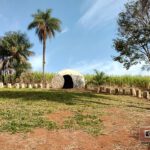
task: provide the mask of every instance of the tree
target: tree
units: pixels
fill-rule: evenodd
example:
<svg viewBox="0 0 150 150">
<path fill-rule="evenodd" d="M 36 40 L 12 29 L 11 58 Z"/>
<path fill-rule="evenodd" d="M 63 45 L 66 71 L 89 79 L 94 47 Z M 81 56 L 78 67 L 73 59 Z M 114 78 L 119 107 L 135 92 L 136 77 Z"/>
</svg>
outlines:
<svg viewBox="0 0 150 150">
<path fill-rule="evenodd" d="M 95 71 L 94 69 L 95 74 L 92 79 L 88 82 L 88 84 L 92 84 L 96 86 L 97 86 L 97 92 L 98 94 L 100 90 L 100 86 L 104 84 L 104 82 L 105 84 L 108 78 L 105 74 L 104 72 L 99 72 L 99 71 L 95 69 Z"/>
<path fill-rule="evenodd" d="M 145 12 L 148 8 L 149 6 L 150 8 L 150 1 L 148 0 L 140 0 L 141 4 L 142 11 Z"/>
<path fill-rule="evenodd" d="M 28 58 L 34 54 L 30 49 L 32 46 L 32 45 L 26 35 L 26 34 L 19 32 L 7 32 L 0 40 L 0 54 L 1 64 L 2 64 L 0 69 L 3 71 L 3 75 L 5 75 L 5 71 L 9 69 L 13 69 L 17 72 L 16 73 L 17 76 L 21 74 L 23 71 L 28 69 L 31 68 L 28 61 Z"/>
<path fill-rule="evenodd" d="M 119 26 L 118 31 L 118 36 L 114 41 L 114 46 L 119 55 L 114 57 L 114 60 L 119 62 L 123 64 L 126 69 L 128 69 L 133 65 L 143 62 L 144 64 L 143 68 L 148 69 L 149 69 L 150 59 L 150 7 L 147 7 L 147 9 L 145 9 L 145 13 L 144 14 L 141 8 L 142 6 L 140 1 L 133 1 L 128 3 L 125 6 L 125 10 L 119 14 L 118 25 Z"/>
<path fill-rule="evenodd" d="M 28 28 L 29 30 L 31 29 L 35 29 L 35 33 L 37 34 L 40 41 L 43 42 L 43 83 L 45 79 L 45 66 L 46 60 L 45 62 L 46 48 L 46 42 L 47 38 L 50 38 L 55 37 L 55 33 L 56 31 L 60 31 L 61 30 L 60 27 L 61 21 L 59 19 L 55 18 L 54 19 L 51 15 L 52 11 L 53 10 L 49 9 L 44 12 L 40 10 L 36 11 L 38 12 L 32 15 L 33 18 L 33 21 L 29 24 Z"/>
<path fill-rule="evenodd" d="M 20 64 L 18 63 L 14 64 L 14 67 L 16 71 L 16 78 L 19 78 L 23 72 L 26 72 L 31 70 L 32 68 L 31 64 L 27 61 L 28 62 Z"/>
</svg>

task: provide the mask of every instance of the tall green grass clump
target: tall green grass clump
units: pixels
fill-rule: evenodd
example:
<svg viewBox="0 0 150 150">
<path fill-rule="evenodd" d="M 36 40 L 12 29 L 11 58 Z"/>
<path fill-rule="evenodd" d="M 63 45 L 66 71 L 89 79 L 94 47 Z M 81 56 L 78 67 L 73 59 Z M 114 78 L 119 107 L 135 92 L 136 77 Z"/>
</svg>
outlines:
<svg viewBox="0 0 150 150">
<path fill-rule="evenodd" d="M 117 76 L 109 75 L 111 76 L 108 76 L 107 80 L 106 80 L 104 85 L 112 86 L 123 87 L 133 87 L 145 89 L 150 89 L 150 76 L 142 76 L 138 75 L 134 76 L 129 75 Z M 90 81 L 94 76 L 95 75 L 90 74 L 86 74 L 88 75 L 85 75 L 86 82 Z"/>
<path fill-rule="evenodd" d="M 126 75 L 124 76 L 109 76 L 107 84 L 108 84 L 111 86 L 128 87 L 135 87 L 139 88 L 148 89 L 150 85 L 150 76 L 132 76 Z"/>
<path fill-rule="evenodd" d="M 22 73 L 19 79 L 17 79 L 17 82 L 20 82 L 28 84 L 29 83 L 41 83 L 43 78 L 42 74 L 43 76 L 42 72 L 24 72 L 26 73 Z M 45 78 L 46 82 L 51 82 L 52 79 L 54 75 L 54 73 L 45 73 Z"/>
</svg>

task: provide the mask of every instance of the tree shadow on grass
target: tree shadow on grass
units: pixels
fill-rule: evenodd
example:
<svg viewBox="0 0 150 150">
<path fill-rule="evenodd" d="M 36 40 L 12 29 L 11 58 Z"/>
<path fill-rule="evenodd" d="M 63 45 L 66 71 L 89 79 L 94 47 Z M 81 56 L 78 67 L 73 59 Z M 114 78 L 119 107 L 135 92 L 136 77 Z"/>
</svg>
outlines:
<svg viewBox="0 0 150 150">
<path fill-rule="evenodd" d="M 143 107 L 132 105 L 127 105 L 127 107 L 135 108 L 139 109 L 143 109 L 150 110 L 150 107 Z"/>
<path fill-rule="evenodd" d="M 19 90 L 8 90 L 4 91 L 0 91 L 0 98 L 5 99 L 20 99 L 24 101 L 40 101 L 44 100 L 56 102 L 60 103 L 64 103 L 68 105 L 83 104 L 88 103 L 92 103 L 104 105 L 111 105 L 106 103 L 98 101 L 99 100 L 95 98 L 109 99 L 107 97 L 103 96 L 101 97 L 89 92 L 82 92 L 84 93 L 78 92 L 70 92 L 62 90 L 53 90 L 49 91 L 45 90 Z"/>
<path fill-rule="evenodd" d="M 0 98 L 5 99 L 19 99 L 25 101 L 40 101 L 44 100 L 54 102 L 63 103 L 69 105 L 84 105 L 88 104 L 88 105 L 92 104 L 96 104 L 106 106 L 117 106 L 117 104 L 112 104 L 112 102 L 118 101 L 118 102 L 120 101 L 107 95 L 96 94 L 89 92 L 74 92 L 66 90 L 31 90 L 27 89 L 23 90 L 19 89 L 21 90 L 6 90 L 0 91 Z M 141 107 L 133 104 L 133 102 L 126 102 L 126 106 L 124 107 L 131 107 L 137 109 L 137 108 L 141 109 L 150 110 L 150 108 L 146 107 Z M 107 102 L 104 101 L 107 100 Z"/>
</svg>

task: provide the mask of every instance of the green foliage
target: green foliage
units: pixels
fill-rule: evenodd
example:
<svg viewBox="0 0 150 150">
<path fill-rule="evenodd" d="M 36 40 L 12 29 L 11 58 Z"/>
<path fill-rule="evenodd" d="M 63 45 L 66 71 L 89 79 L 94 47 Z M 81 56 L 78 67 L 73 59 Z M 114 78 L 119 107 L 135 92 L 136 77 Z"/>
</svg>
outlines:
<svg viewBox="0 0 150 150">
<path fill-rule="evenodd" d="M 26 73 L 22 73 L 20 77 L 20 78 L 17 79 L 17 82 L 28 83 L 41 83 L 42 82 L 43 74 L 40 72 L 24 72 Z M 54 73 L 46 73 L 45 76 L 45 81 L 48 83 L 50 83 L 54 75 Z"/>
<path fill-rule="evenodd" d="M 113 85 L 115 85 L 123 87 L 135 87 L 139 88 L 148 89 L 150 85 L 150 77 L 148 76 L 109 76 L 108 80 L 108 84 Z"/>
<path fill-rule="evenodd" d="M 138 75 L 140 76 L 123 75 L 124 76 L 107 76 L 107 79 L 104 81 L 105 85 L 112 86 L 127 87 L 135 87 L 139 88 L 146 89 L 150 88 L 150 76 L 142 76 Z M 89 78 L 91 79 L 95 76 L 93 75 L 85 75 L 85 79 L 86 79 L 88 83 Z"/>
<path fill-rule="evenodd" d="M 137 1 L 133 1 L 129 2 L 125 5 L 125 10 L 123 11 L 119 14 L 118 25 L 119 26 L 118 31 L 118 36 L 114 41 L 114 47 L 119 54 L 119 55 L 114 57 L 114 60 L 119 62 L 122 63 L 125 68 L 128 69 L 133 65 L 135 65 L 139 63 L 144 62 L 145 64 L 142 69 L 150 69 L 149 65 L 150 63 L 150 7 L 145 7 L 149 5 L 147 1 L 147 3 L 142 3 L 138 0 Z M 142 7 L 146 8 L 144 14 Z"/>
<path fill-rule="evenodd" d="M 19 32 L 7 32 L 0 40 L 0 59 L 2 60 L 1 73 L 3 70 L 3 74 L 5 77 L 6 73 L 5 74 L 6 70 L 10 70 L 11 69 L 15 70 L 15 73 L 16 77 L 20 76 L 21 73 L 27 70 L 31 69 L 31 66 L 29 62 L 28 61 L 29 57 L 33 55 L 34 53 L 29 49 L 33 46 L 32 45 L 26 35 L 26 34 Z"/>
<path fill-rule="evenodd" d="M 99 71 L 95 69 L 94 72 L 95 70 L 95 75 L 93 75 L 92 79 L 89 75 L 88 78 L 89 76 L 89 82 L 86 84 L 92 84 L 96 86 L 99 86 L 104 84 L 104 82 L 105 84 L 108 78 L 105 74 L 104 72 L 99 72 Z M 91 78 L 91 79 L 90 80 L 90 78 Z"/>
<path fill-rule="evenodd" d="M 55 31 L 59 31 L 61 30 L 60 27 L 61 21 L 59 19 L 55 18 L 54 19 L 51 15 L 52 11 L 51 9 L 47 9 L 45 12 L 40 10 L 36 11 L 38 12 L 32 15 L 33 19 L 33 21 L 29 24 L 28 28 L 29 30 L 31 29 L 35 29 L 35 31 L 38 36 L 40 41 L 43 41 L 49 37 L 50 39 L 53 36 L 55 36 Z"/>
<path fill-rule="evenodd" d="M 1 131 L 5 131 L 13 133 L 19 132 L 23 132 L 32 131 L 30 130 L 37 127 L 51 129 L 56 129 L 57 127 L 56 123 L 48 120 L 42 116 L 43 114 L 48 112 L 50 110 L 47 108 L 41 108 L 38 106 L 37 105 L 35 109 L 31 102 L 31 106 L 28 105 L 28 103 L 24 103 L 22 106 L 21 103 L 18 101 L 16 101 L 16 104 L 13 100 L 11 107 L 13 104 L 14 108 L 12 108 L 6 104 L 5 103 L 6 108 L 3 108 L 0 106 L 1 107 L 0 112 L 0 117 L 3 121 L 3 123 L 1 123 L 0 130 Z M 18 108 L 17 106 L 18 104 Z"/>
<path fill-rule="evenodd" d="M 75 116 L 69 119 L 64 122 L 64 127 L 67 128 L 80 129 L 80 128 L 85 131 L 93 135 L 100 135 L 98 134 L 102 133 L 102 121 L 96 116 L 98 115 L 89 115 L 91 114 L 84 115 L 80 113 L 76 113 L 78 114 L 75 114 Z"/>
</svg>

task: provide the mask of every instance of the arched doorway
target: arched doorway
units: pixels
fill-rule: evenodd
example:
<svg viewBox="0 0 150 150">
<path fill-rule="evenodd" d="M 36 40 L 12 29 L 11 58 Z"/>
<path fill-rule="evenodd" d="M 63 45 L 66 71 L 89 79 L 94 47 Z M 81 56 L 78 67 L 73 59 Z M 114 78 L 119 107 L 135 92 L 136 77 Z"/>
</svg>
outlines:
<svg viewBox="0 0 150 150">
<path fill-rule="evenodd" d="M 63 87 L 64 89 L 73 88 L 73 81 L 71 76 L 69 75 L 65 75 L 63 76 L 64 80 L 64 86 Z"/>
</svg>

